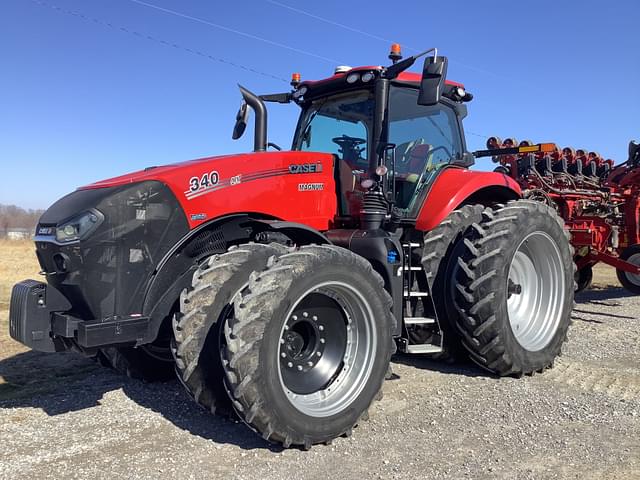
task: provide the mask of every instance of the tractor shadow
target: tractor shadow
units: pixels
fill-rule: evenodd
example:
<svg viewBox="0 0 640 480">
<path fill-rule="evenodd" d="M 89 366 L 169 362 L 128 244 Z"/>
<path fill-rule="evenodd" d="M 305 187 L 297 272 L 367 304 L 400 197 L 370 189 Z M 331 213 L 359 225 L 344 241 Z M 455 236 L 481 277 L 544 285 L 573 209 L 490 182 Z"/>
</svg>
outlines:
<svg viewBox="0 0 640 480">
<path fill-rule="evenodd" d="M 92 408 L 109 408 L 101 404 L 105 396 L 120 389 L 127 398 L 144 408 L 156 412 L 173 425 L 192 434 L 219 444 L 233 444 L 245 450 L 262 449 L 280 453 L 282 448 L 265 441 L 239 421 L 213 415 L 201 408 L 189 397 L 184 388 L 177 380 L 160 383 L 146 383 L 130 379 L 98 365 L 95 361 L 73 353 L 61 353 L 51 354 L 29 351 L 0 360 L 0 410 L 16 408 L 36 408 L 51 416 L 86 410 L 89 415 Z"/>
<path fill-rule="evenodd" d="M 615 306 L 619 306 L 620 304 L 614 301 L 617 299 L 637 296 L 621 287 L 609 287 L 607 288 L 596 288 L 585 290 L 577 294 L 575 299 L 577 304 L 592 303 L 600 305 Z"/>
<path fill-rule="evenodd" d="M 635 316 L 625 315 L 624 306 L 619 300 L 626 298 L 634 297 L 635 295 L 620 287 L 610 287 L 601 289 L 592 289 L 581 292 L 577 294 L 575 299 L 576 305 L 573 311 L 572 319 L 592 323 L 602 323 L 605 318 L 623 319 L 635 319 Z M 598 310 L 589 309 L 589 305 L 597 306 Z M 608 307 L 607 311 L 602 311 L 602 307 Z"/>
<path fill-rule="evenodd" d="M 425 355 L 415 355 L 398 353 L 392 357 L 392 364 L 400 364 L 423 370 L 434 371 L 440 373 L 447 374 L 470 377 L 481 377 L 497 379 L 500 377 L 481 368 L 469 360 L 444 360 L 434 359 Z M 387 379 L 392 381 L 401 378 L 394 373 L 392 377 Z"/>
</svg>

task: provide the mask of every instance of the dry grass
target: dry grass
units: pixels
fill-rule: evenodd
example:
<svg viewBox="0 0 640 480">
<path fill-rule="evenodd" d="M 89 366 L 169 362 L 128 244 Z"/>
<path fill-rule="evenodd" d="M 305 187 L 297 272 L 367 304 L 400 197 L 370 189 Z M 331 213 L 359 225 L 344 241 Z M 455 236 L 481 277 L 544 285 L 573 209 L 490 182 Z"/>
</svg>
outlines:
<svg viewBox="0 0 640 480">
<path fill-rule="evenodd" d="M 40 270 L 35 253 L 35 247 L 33 241 L 18 241 L 0 240 L 0 310 L 8 309 L 11 290 L 12 286 L 16 283 L 27 278 L 31 278 L 36 279 L 40 278 L 38 274 Z"/>
<path fill-rule="evenodd" d="M 29 278 L 37 279 L 41 278 L 38 274 L 40 269 L 35 254 L 35 247 L 32 241 L 18 241 L 0 240 L 0 359 L 10 356 L 18 352 L 27 350 L 8 337 L 8 313 L 11 290 L 13 285 L 22 280 Z"/>
<path fill-rule="evenodd" d="M 612 266 L 601 263 L 594 266 L 594 274 L 592 286 L 595 288 L 599 288 L 603 289 L 610 288 L 617 288 L 621 287 L 621 286 L 617 278 L 616 271 Z"/>
</svg>

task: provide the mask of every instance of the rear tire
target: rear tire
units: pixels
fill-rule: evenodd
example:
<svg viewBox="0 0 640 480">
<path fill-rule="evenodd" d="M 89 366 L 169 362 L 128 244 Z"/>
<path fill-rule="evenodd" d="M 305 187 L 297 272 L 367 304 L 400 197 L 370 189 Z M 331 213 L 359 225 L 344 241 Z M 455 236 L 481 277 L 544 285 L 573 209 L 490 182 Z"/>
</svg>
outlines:
<svg viewBox="0 0 640 480">
<path fill-rule="evenodd" d="M 482 222 L 482 212 L 486 208 L 482 205 L 467 205 L 450 213 L 445 220 L 432 230 L 424 234 L 424 247 L 421 261 L 431 290 L 438 320 L 443 333 L 443 352 L 433 355 L 437 359 L 463 359 L 468 356 L 466 350 L 462 345 L 459 333 L 456 328 L 456 321 L 459 314 L 454 304 L 455 271 L 458 266 L 457 261 L 462 251 L 460 243 L 464 235 L 473 223 Z M 428 343 L 430 332 L 427 328 L 423 328 L 424 334 L 421 338 L 419 329 L 411 340 L 416 343 Z"/>
<path fill-rule="evenodd" d="M 474 226 L 471 235 L 465 239 L 465 251 L 459 262 L 456 291 L 456 305 L 460 314 L 457 326 L 463 337 L 463 343 L 473 360 L 484 368 L 499 375 L 514 375 L 531 374 L 552 366 L 555 359 L 561 352 L 571 320 L 574 292 L 574 271 L 573 254 L 563 222 L 553 209 L 538 202 L 520 200 L 509 202 L 506 206 L 484 212 L 482 222 Z"/>
<path fill-rule="evenodd" d="M 253 274 L 248 285 L 234 301 L 235 316 L 229 319 L 225 332 L 227 347 L 225 359 L 228 386 L 238 413 L 245 422 L 269 441 L 280 443 L 285 447 L 300 445 L 308 449 L 315 443 L 328 442 L 341 435 L 348 435 L 361 418 L 365 416 L 373 400 L 379 397 L 392 352 L 395 323 L 391 313 L 391 298 L 384 289 L 382 279 L 366 260 L 345 249 L 332 246 L 307 246 L 272 260 L 265 272 Z"/>
<path fill-rule="evenodd" d="M 181 294 L 180 311 L 174 318 L 173 327 L 175 342 L 173 351 L 175 358 L 176 372 L 179 379 L 196 402 L 212 413 L 224 415 L 232 413 L 231 403 L 224 385 L 224 370 L 222 366 L 220 353 L 222 325 L 231 311 L 231 301 L 234 295 L 248 283 L 251 272 L 264 269 L 270 256 L 284 254 L 288 248 L 278 244 L 264 244 L 252 243 L 230 248 L 227 253 L 214 255 L 204 262 L 194 274 L 191 288 Z"/>
<path fill-rule="evenodd" d="M 636 294 L 640 294 L 640 275 L 631 274 L 622 270 L 616 269 L 616 272 L 618 279 L 623 287 L 630 292 Z M 625 248 L 620 256 L 621 259 L 636 265 L 640 266 L 640 245 L 636 244 Z"/>
</svg>

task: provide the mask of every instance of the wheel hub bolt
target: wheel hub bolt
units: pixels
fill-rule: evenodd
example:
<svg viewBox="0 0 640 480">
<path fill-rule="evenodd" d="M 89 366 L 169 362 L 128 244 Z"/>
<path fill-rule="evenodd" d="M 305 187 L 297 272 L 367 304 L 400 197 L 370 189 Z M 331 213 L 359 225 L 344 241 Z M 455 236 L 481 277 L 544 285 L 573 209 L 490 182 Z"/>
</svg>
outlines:
<svg viewBox="0 0 640 480">
<path fill-rule="evenodd" d="M 298 365 L 297 368 L 300 372 L 301 371 L 303 370 L 303 366 L 302 365 Z"/>
<path fill-rule="evenodd" d="M 322 331 L 324 330 L 324 326 L 323 325 L 319 325 L 318 328 L 321 332 Z"/>
<path fill-rule="evenodd" d="M 308 312 L 303 312 L 303 317 L 307 318 L 309 316 Z"/>
<path fill-rule="evenodd" d="M 282 352 L 281 355 L 282 358 L 286 358 L 286 353 L 284 352 Z"/>
<path fill-rule="evenodd" d="M 325 343 L 325 339 L 324 338 L 320 338 L 320 343 L 324 344 Z"/>
<path fill-rule="evenodd" d="M 313 366 L 313 362 L 309 361 L 307 362 L 307 366 L 311 367 Z"/>
<path fill-rule="evenodd" d="M 291 368 L 293 367 L 293 363 L 292 362 L 288 362 L 287 365 L 290 369 Z"/>
<path fill-rule="evenodd" d="M 298 315 L 293 315 L 291 319 L 294 321 L 296 321 L 298 317 L 296 316 Z"/>
<path fill-rule="evenodd" d="M 322 353 L 318 351 L 317 353 L 316 351 L 316 356 L 320 357 L 322 354 Z"/>
<path fill-rule="evenodd" d="M 317 321 L 318 319 L 319 318 L 315 315 L 313 315 L 312 318 L 313 321 Z"/>
</svg>

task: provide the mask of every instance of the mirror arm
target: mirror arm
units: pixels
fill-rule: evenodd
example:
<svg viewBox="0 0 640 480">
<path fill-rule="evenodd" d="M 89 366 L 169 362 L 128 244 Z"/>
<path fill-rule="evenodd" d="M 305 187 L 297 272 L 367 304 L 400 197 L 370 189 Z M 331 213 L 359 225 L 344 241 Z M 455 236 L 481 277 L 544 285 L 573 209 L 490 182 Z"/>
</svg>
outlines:
<svg viewBox="0 0 640 480">
<path fill-rule="evenodd" d="M 267 111 L 264 102 L 261 98 L 240 85 L 238 85 L 245 102 L 253 109 L 255 114 L 254 151 L 258 152 L 265 151 L 267 147 Z"/>
<path fill-rule="evenodd" d="M 291 103 L 292 98 L 291 93 L 280 93 L 276 94 L 270 94 L 260 95 L 259 98 L 265 102 L 269 102 L 285 104 Z"/>
<path fill-rule="evenodd" d="M 437 48 L 434 47 L 423 52 L 416 54 L 386 68 L 385 71 L 385 77 L 391 80 L 395 78 L 402 72 L 408 69 L 414 64 L 416 60 L 425 55 L 429 53 L 434 52 L 434 61 L 437 60 Z"/>
</svg>

